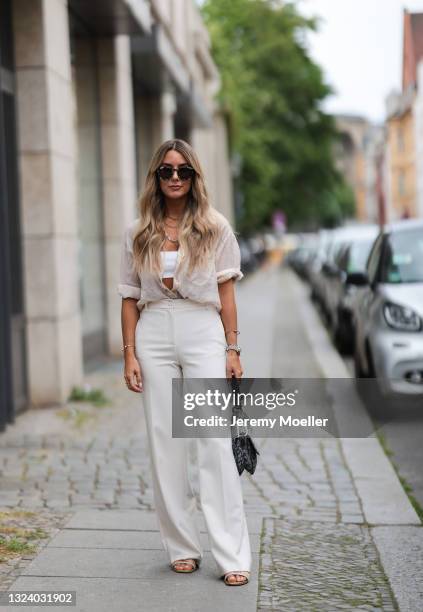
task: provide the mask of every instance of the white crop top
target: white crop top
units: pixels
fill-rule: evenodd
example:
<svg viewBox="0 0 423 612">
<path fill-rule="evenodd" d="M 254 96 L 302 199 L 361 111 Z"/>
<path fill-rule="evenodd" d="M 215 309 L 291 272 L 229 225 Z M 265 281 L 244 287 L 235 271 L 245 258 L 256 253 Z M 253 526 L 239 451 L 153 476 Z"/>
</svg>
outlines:
<svg viewBox="0 0 423 612">
<path fill-rule="evenodd" d="M 161 255 L 163 267 L 163 271 L 162 278 L 168 278 L 173 277 L 175 272 L 177 255 L 178 251 L 165 251 L 161 250 Z"/>
</svg>

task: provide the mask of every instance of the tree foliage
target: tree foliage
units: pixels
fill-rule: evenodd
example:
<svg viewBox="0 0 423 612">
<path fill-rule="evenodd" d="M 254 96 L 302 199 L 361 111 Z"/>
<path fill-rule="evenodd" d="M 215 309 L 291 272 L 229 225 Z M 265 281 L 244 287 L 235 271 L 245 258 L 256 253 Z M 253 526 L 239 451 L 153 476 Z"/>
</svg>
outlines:
<svg viewBox="0 0 423 612">
<path fill-rule="evenodd" d="M 294 3 L 281 4 L 273 0 L 206 0 L 201 10 L 211 38 L 213 57 L 221 73 L 222 86 L 218 96 L 221 105 L 230 115 L 230 138 L 232 151 L 238 152 L 242 161 L 239 182 L 242 193 L 243 209 L 239 222 L 241 230 L 247 231 L 269 223 L 274 209 L 284 209 L 289 223 L 307 224 L 341 219 L 353 207 L 353 197 L 335 166 L 333 158 L 333 146 L 337 134 L 334 118 L 321 110 L 321 103 L 333 91 L 325 82 L 320 67 L 311 60 L 307 49 L 306 32 L 317 28 L 316 20 L 299 15 Z"/>
</svg>

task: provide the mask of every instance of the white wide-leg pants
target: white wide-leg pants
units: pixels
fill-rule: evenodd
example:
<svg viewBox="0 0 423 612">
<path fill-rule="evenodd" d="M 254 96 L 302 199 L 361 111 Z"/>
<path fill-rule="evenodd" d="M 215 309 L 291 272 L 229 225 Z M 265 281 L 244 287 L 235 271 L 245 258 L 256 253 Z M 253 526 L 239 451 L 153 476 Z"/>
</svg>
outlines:
<svg viewBox="0 0 423 612">
<path fill-rule="evenodd" d="M 144 305 L 136 329 L 136 353 L 142 372 L 144 389 L 142 396 L 144 406 L 152 473 L 153 493 L 162 542 L 171 563 L 177 559 L 197 558 L 201 564 L 203 553 L 195 520 L 196 502 L 188 474 L 188 443 L 197 443 L 199 490 L 201 506 L 208 532 L 211 551 L 221 575 L 230 571 L 250 571 L 252 561 L 249 536 L 244 508 L 241 483 L 233 455 L 230 437 L 214 438 L 172 438 L 172 378 L 226 378 L 226 339 L 221 317 L 214 306 L 180 298 L 166 298 Z"/>
</svg>

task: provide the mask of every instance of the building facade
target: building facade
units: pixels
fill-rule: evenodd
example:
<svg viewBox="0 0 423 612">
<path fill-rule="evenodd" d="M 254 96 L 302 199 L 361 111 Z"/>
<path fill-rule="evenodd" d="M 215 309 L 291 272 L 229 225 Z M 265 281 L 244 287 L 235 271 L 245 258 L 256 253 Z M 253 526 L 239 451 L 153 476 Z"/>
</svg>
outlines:
<svg viewBox="0 0 423 612">
<path fill-rule="evenodd" d="M 161 142 L 175 136 L 189 141 L 200 155 L 213 205 L 234 223 L 231 167 L 227 142 L 227 120 L 214 99 L 220 85 L 219 73 L 210 54 L 210 39 L 194 0 L 12 0 L 0 0 L 1 44 L 0 56 L 1 242 L 6 247 L 0 270 L 2 298 L 0 309 L 1 357 L 0 429 L 23 409 L 65 403 L 73 386 L 81 384 L 87 367 L 102 356 L 121 355 L 120 298 L 117 293 L 120 242 L 124 228 L 137 214 L 137 202 L 152 153 Z"/>
<path fill-rule="evenodd" d="M 402 88 L 400 92 L 394 91 L 390 93 L 386 100 L 387 151 L 389 188 L 387 202 L 388 220 L 420 216 L 422 210 L 419 202 L 422 196 L 418 194 L 422 188 L 419 172 L 422 162 L 417 158 L 421 156 L 421 109 L 422 105 L 421 100 L 422 93 L 418 76 L 418 69 L 419 63 L 423 58 L 423 13 L 410 13 L 404 8 L 403 19 L 402 82 Z"/>
<path fill-rule="evenodd" d="M 335 154 L 335 158 L 337 166 L 352 189 L 355 197 L 355 215 L 357 219 L 362 220 L 366 218 L 366 179 L 365 156 L 366 136 L 369 126 L 368 121 L 363 117 L 356 115 L 336 114 L 336 128 L 341 136 Z"/>
<path fill-rule="evenodd" d="M 413 114 L 415 118 L 414 129 L 415 148 L 416 168 L 415 170 L 416 174 L 416 216 L 422 218 L 423 218 L 423 59 L 421 59 L 418 64 L 417 71 L 417 95 L 415 96 L 413 108 Z"/>
</svg>

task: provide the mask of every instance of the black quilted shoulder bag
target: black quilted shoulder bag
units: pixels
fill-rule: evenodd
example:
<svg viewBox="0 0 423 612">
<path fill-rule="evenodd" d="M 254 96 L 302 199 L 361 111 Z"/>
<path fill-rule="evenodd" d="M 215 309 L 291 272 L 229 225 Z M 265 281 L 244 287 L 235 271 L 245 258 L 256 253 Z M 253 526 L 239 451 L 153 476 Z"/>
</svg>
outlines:
<svg viewBox="0 0 423 612">
<path fill-rule="evenodd" d="M 232 446 L 234 458 L 240 476 L 243 472 L 245 468 L 252 475 L 256 469 L 257 461 L 257 455 L 260 454 L 256 448 L 251 437 L 251 428 L 248 422 L 249 417 L 245 412 L 239 402 L 239 380 L 234 376 L 232 376 L 231 383 L 232 391 L 235 391 L 234 396 L 236 401 L 233 403 L 232 416 L 243 419 L 245 425 L 231 425 Z"/>
</svg>

